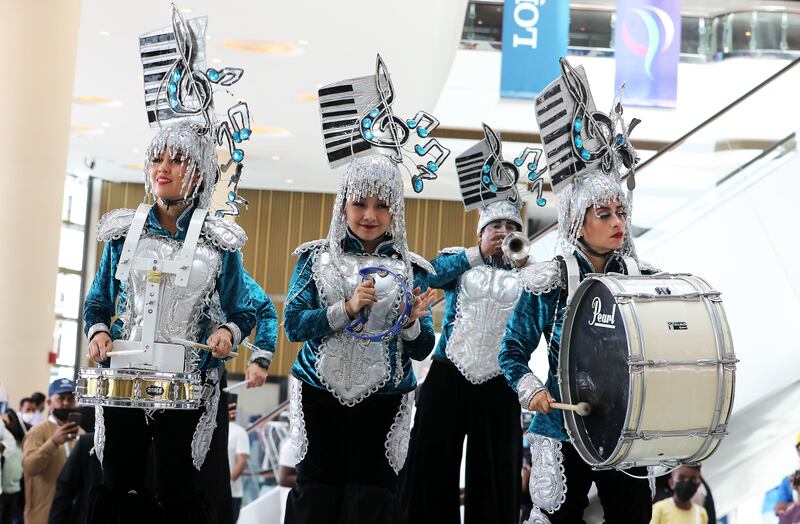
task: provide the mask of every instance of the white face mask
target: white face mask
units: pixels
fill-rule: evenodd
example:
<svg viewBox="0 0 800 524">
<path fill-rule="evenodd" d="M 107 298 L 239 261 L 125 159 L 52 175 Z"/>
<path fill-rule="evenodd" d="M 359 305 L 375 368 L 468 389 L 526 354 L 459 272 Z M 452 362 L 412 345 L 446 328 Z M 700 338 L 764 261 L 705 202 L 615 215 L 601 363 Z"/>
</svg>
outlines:
<svg viewBox="0 0 800 524">
<path fill-rule="evenodd" d="M 35 412 L 25 412 L 19 414 L 21 420 L 26 423 L 32 425 L 36 414 Z"/>
</svg>

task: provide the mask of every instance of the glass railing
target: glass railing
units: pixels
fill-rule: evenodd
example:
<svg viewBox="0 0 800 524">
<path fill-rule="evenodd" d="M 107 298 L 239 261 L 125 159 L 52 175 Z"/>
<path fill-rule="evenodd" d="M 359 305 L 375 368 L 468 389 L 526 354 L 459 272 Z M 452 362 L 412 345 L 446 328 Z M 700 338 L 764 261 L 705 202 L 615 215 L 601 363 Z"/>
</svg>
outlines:
<svg viewBox="0 0 800 524">
<path fill-rule="evenodd" d="M 279 461 L 281 445 L 289 435 L 289 425 L 285 415 L 290 406 L 288 400 L 281 403 L 274 409 L 247 427 L 250 444 L 250 455 L 244 472 L 242 476 L 244 490 L 242 503 L 243 507 L 277 486 L 277 479 L 280 466 Z"/>
<path fill-rule="evenodd" d="M 686 61 L 701 61 L 718 60 L 732 56 L 771 56 L 787 58 L 793 57 L 800 53 L 800 9 L 780 7 L 757 7 L 741 10 L 730 10 L 709 15 L 683 14 L 681 18 L 681 60 Z M 616 15 L 614 6 L 584 5 L 572 2 L 570 10 L 569 53 L 574 54 L 604 56 L 613 55 Z M 460 47 L 468 49 L 501 49 L 503 4 L 500 0 L 471 0 L 467 7 Z"/>
<path fill-rule="evenodd" d="M 646 234 L 646 241 L 654 241 L 662 234 L 675 229 L 679 220 L 688 220 L 727 197 L 736 187 L 770 171 L 796 151 L 795 131 L 800 128 L 800 107 L 796 101 L 796 90 L 800 82 L 800 59 L 796 59 L 764 81 L 684 135 L 668 145 L 639 165 L 636 170 L 636 187 L 634 194 L 633 228 L 635 237 Z M 552 258 L 556 223 L 550 220 L 549 225 L 530 235 L 534 241 L 534 258 L 541 259 Z"/>
</svg>

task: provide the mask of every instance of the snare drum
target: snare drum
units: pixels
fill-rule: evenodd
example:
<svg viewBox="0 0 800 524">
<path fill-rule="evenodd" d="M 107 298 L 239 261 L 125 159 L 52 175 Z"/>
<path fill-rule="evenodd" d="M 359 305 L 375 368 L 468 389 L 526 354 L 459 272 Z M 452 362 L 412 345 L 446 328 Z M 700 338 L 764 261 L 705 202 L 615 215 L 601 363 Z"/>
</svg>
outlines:
<svg viewBox="0 0 800 524">
<path fill-rule="evenodd" d="M 182 373 L 147 371 L 134 369 L 82 368 L 79 373 L 76 388 L 76 398 L 82 405 L 95 405 L 115 407 L 129 407 L 151 409 L 196 409 L 200 407 L 202 388 L 200 373 Z"/>
<path fill-rule="evenodd" d="M 614 274 L 588 276 L 577 288 L 565 318 L 559 363 L 559 381 L 562 400 L 567 403 L 587 402 L 593 407 L 590 415 L 582 418 L 571 411 L 564 411 L 566 427 L 576 449 L 586 463 L 596 468 L 624 468 L 647 465 L 672 465 L 700 462 L 712 454 L 724 436 L 733 403 L 736 360 L 730 332 L 719 294 L 702 279 L 691 275 L 662 273 L 652 276 L 630 276 Z"/>
</svg>

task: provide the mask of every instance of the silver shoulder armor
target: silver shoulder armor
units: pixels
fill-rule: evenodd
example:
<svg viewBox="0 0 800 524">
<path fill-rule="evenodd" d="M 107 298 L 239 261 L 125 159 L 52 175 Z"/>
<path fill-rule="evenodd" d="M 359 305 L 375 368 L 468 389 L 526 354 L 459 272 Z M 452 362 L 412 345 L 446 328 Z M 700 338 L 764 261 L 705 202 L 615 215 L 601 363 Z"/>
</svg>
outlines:
<svg viewBox="0 0 800 524">
<path fill-rule="evenodd" d="M 324 245 L 328 242 L 327 238 L 304 242 L 296 248 L 292 253 L 293 256 L 299 256 L 309 251 L 315 250 Z"/>
<path fill-rule="evenodd" d="M 437 275 L 435 270 L 428 260 L 417 254 L 413 252 L 409 251 L 410 262 L 426 271 L 430 275 Z"/>
<path fill-rule="evenodd" d="M 458 254 L 464 251 L 466 251 L 466 247 L 457 246 L 453 246 L 455 247 L 448 247 L 441 249 L 440 253 L 443 254 Z"/>
<path fill-rule="evenodd" d="M 540 295 L 548 293 L 553 290 L 562 285 L 562 278 L 560 266 L 557 260 L 552 260 L 547 262 L 535 263 L 525 267 L 519 272 L 519 278 L 525 290 L 535 295 Z"/>
<path fill-rule="evenodd" d="M 213 245 L 223 250 L 233 252 L 241 250 L 248 238 L 243 228 L 234 222 L 209 214 L 206 218 L 203 224 L 202 235 Z"/>
<path fill-rule="evenodd" d="M 136 211 L 137 210 L 125 208 L 119 208 L 111 211 L 103 215 L 98 223 L 96 236 L 98 241 L 107 242 L 125 237 L 127 234 Z"/>
<path fill-rule="evenodd" d="M 651 274 L 659 273 L 662 271 L 653 265 L 645 261 L 637 260 L 638 265 L 641 272 Z"/>
</svg>

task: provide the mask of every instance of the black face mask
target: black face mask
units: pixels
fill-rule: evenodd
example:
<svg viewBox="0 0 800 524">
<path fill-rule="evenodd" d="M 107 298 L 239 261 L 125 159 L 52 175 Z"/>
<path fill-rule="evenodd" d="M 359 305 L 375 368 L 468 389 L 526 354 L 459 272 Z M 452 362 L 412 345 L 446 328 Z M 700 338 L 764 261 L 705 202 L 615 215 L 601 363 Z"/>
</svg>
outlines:
<svg viewBox="0 0 800 524">
<path fill-rule="evenodd" d="M 693 481 L 689 480 L 683 480 L 676 483 L 674 488 L 674 492 L 678 499 L 683 502 L 688 502 L 694 495 L 698 489 L 698 484 Z"/>
<path fill-rule="evenodd" d="M 52 415 L 57 419 L 63 422 L 67 421 L 69 414 L 73 412 L 80 412 L 76 409 L 64 408 L 56 408 L 52 410 Z"/>
</svg>

